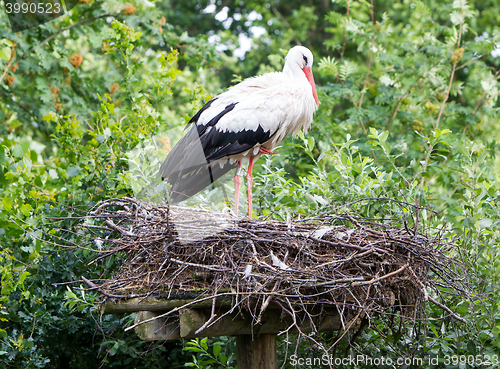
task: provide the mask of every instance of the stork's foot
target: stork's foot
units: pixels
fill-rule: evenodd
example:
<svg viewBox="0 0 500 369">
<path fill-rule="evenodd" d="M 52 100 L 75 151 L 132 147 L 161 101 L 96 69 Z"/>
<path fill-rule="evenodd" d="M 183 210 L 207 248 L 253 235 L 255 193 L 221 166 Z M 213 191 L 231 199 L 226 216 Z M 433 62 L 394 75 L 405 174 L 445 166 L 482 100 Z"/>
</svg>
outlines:
<svg viewBox="0 0 500 369">
<path fill-rule="evenodd" d="M 259 149 L 259 151 L 260 153 L 269 155 L 271 154 L 275 154 L 275 153 L 261 146 Z"/>
</svg>

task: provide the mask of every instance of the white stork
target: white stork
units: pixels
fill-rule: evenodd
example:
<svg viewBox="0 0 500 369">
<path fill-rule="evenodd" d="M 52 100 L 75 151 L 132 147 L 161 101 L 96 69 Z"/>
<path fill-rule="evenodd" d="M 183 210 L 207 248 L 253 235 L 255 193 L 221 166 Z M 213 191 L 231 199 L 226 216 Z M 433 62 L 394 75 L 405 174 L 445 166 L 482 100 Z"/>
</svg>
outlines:
<svg viewBox="0 0 500 369">
<path fill-rule="evenodd" d="M 209 185 L 233 168 L 238 167 L 234 177 L 235 191 L 235 211 L 237 215 L 243 162 L 249 161 L 247 174 L 248 200 L 248 215 L 252 218 L 252 171 L 254 163 L 262 154 L 270 154 L 289 133 L 297 134 L 301 129 L 307 133 L 319 102 L 312 72 L 313 56 L 308 48 L 301 46 L 296 46 L 290 49 L 286 57 L 283 72 L 269 73 L 248 79 L 232 87 L 205 104 L 189 122 L 190 129 L 173 148 L 161 166 L 160 175 L 171 184 L 170 203 L 177 203 L 190 197 Z"/>
</svg>

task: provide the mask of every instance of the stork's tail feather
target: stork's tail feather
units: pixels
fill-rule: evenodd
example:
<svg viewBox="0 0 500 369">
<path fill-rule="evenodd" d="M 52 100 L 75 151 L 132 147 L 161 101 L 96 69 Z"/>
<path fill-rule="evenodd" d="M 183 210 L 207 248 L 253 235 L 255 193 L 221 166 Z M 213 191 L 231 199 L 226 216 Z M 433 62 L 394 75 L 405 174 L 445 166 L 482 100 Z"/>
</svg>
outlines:
<svg viewBox="0 0 500 369">
<path fill-rule="evenodd" d="M 232 164 L 226 159 L 222 159 L 223 163 L 222 168 L 219 160 L 209 163 L 206 158 L 198 133 L 196 126 L 193 126 L 186 135 L 182 137 L 169 154 L 161 166 L 160 171 L 161 178 L 167 181 L 171 186 L 170 203 L 174 204 L 186 200 L 214 182 L 230 170 L 236 167 L 236 163 Z"/>
<path fill-rule="evenodd" d="M 174 173 L 166 179 L 171 185 L 170 203 L 175 204 L 185 200 L 191 197 L 200 191 L 207 187 L 232 169 L 236 167 L 237 163 L 231 164 L 227 162 L 221 167 L 217 161 L 216 163 L 206 164 L 195 167 L 186 168 Z"/>
</svg>

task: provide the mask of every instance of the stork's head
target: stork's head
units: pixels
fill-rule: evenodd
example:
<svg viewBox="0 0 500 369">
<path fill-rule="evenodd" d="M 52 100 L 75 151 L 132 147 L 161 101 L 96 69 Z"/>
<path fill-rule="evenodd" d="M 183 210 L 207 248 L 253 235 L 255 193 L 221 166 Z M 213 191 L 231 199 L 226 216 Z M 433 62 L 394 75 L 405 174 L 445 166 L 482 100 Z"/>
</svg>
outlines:
<svg viewBox="0 0 500 369">
<path fill-rule="evenodd" d="M 310 84 L 312 88 L 312 92 L 315 100 L 319 106 L 319 102 L 316 90 L 313 74 L 312 75 L 313 56 L 311 52 L 308 48 L 301 46 L 296 46 L 290 49 L 285 59 L 285 68 L 288 67 L 292 70 L 296 69 L 298 65 L 298 67 L 302 70 Z"/>
</svg>

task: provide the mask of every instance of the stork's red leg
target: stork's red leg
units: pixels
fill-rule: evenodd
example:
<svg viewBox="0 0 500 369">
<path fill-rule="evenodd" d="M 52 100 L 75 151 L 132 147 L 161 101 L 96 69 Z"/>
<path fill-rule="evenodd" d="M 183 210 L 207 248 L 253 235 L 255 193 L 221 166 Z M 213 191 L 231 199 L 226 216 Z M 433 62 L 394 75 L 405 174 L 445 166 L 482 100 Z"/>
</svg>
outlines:
<svg viewBox="0 0 500 369">
<path fill-rule="evenodd" d="M 235 195 L 235 212 L 236 216 L 238 214 L 239 200 L 239 193 L 241 181 L 240 174 L 241 176 L 241 170 L 242 164 L 241 160 L 239 161 L 238 162 L 238 166 L 234 177 Z"/>
<path fill-rule="evenodd" d="M 255 160 L 255 156 L 251 156 L 249 162 L 249 164 L 246 179 L 247 177 L 248 197 L 248 204 L 249 218 L 252 218 L 252 188 L 253 180 L 252 175 L 253 165 Z"/>
</svg>

